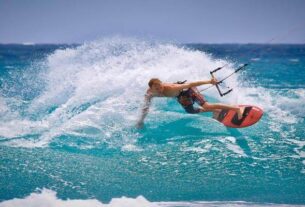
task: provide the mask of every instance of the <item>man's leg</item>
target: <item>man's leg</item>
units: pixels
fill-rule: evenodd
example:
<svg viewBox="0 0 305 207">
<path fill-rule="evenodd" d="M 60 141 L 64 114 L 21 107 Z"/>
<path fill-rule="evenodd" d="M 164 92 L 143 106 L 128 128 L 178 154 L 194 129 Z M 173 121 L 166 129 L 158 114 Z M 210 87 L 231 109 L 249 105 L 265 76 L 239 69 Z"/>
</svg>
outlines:
<svg viewBox="0 0 305 207">
<path fill-rule="evenodd" d="M 230 105 L 217 103 L 218 104 L 213 104 L 207 103 L 203 96 L 198 90 L 196 87 L 192 87 L 190 92 L 192 93 L 192 97 L 194 101 L 198 103 L 201 107 L 199 112 L 213 112 L 213 117 L 217 116 L 219 113 L 221 109 L 231 109 L 237 112 L 239 120 L 240 119 L 241 119 L 245 108 L 243 107 L 238 107 Z"/>
<path fill-rule="evenodd" d="M 219 114 L 221 111 L 221 109 L 206 109 L 202 107 L 200 107 L 200 113 L 203 112 L 212 112 L 213 114 L 213 118 L 216 119 L 219 115 Z"/>
<path fill-rule="evenodd" d="M 213 104 L 211 104 L 206 102 L 201 106 L 205 109 L 203 110 L 210 111 L 220 109 L 227 109 L 231 110 L 229 109 L 236 111 L 238 115 L 238 118 L 241 119 L 245 108 L 244 107 L 240 107 L 224 104 L 219 103 Z"/>
<path fill-rule="evenodd" d="M 213 118 L 217 118 L 221 110 L 222 109 L 211 109 L 203 108 L 203 106 L 206 102 L 206 101 L 204 97 L 198 90 L 196 87 L 193 87 L 191 92 L 193 92 L 193 96 L 192 97 L 195 102 L 199 105 L 200 105 L 199 109 L 199 113 L 204 112 L 213 112 Z"/>
</svg>

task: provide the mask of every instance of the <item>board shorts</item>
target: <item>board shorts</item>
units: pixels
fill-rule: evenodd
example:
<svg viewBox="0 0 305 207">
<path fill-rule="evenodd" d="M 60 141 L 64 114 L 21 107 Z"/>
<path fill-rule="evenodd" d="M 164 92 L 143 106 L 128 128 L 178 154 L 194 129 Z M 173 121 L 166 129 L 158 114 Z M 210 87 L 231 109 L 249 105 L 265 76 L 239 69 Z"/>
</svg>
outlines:
<svg viewBox="0 0 305 207">
<path fill-rule="evenodd" d="M 180 103 L 187 113 L 195 114 L 196 113 L 201 113 L 200 108 L 194 107 L 194 103 L 196 103 L 201 106 L 206 102 L 203 95 L 201 94 L 200 93 L 196 87 L 193 87 L 186 90 L 181 91 L 179 95 L 177 97 L 178 102 Z"/>
</svg>

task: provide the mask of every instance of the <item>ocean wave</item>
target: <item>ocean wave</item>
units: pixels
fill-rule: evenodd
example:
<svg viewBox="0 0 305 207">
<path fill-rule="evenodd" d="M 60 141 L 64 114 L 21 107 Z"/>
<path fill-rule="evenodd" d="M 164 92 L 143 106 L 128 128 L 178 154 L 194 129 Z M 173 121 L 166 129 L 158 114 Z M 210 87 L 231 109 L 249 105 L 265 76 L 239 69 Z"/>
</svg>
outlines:
<svg viewBox="0 0 305 207">
<path fill-rule="evenodd" d="M 124 150 L 138 150 L 137 147 L 130 147 L 143 135 L 133 128 L 138 117 L 144 94 L 147 87 L 147 81 L 152 77 L 158 77 L 164 81 L 173 82 L 186 79 L 193 81 L 201 79 L 210 79 L 209 70 L 228 64 L 226 68 L 216 76 L 220 79 L 231 73 L 237 65 L 227 60 L 213 58 L 211 54 L 171 44 L 147 42 L 135 39 L 121 38 L 110 38 L 86 43 L 76 47 L 56 50 L 39 64 L 39 73 L 29 69 L 22 73 L 22 78 L 36 86 L 32 88 L 30 83 L 27 92 L 38 91 L 33 97 L 25 102 L 18 94 L 10 98 L 0 97 L 1 110 L 2 114 L 0 136 L 3 144 L 19 147 L 45 147 L 59 138 L 65 136 L 76 136 L 85 139 L 92 140 L 92 145 L 82 146 L 88 148 L 95 146 L 95 139 L 112 147 L 118 147 Z M 242 74 L 238 74 L 225 81 L 229 86 L 234 88 L 234 92 L 220 100 L 216 90 L 211 89 L 204 92 L 208 99 L 234 104 L 240 103 L 256 105 L 264 109 L 267 116 L 269 129 L 273 131 L 282 131 L 282 126 L 298 123 L 305 112 L 303 107 L 297 104 L 304 100 L 304 89 L 292 90 L 288 93 L 294 93 L 295 97 L 287 97 L 287 95 L 265 89 L 261 87 L 249 86 L 239 80 Z M 161 99 L 156 99 L 147 120 L 157 127 L 168 121 L 170 116 L 176 117 L 187 116 L 179 106 Z M 195 123 L 201 116 L 192 116 Z M 165 114 L 165 116 L 157 118 L 160 114 Z M 37 79 L 39 84 L 34 84 Z M 35 67 L 33 63 L 30 67 Z M 200 89 L 205 89 L 204 85 Z"/>
<path fill-rule="evenodd" d="M 91 207 L 213 207 L 217 206 L 224 207 L 249 207 L 247 206 L 256 207 L 303 207 L 304 205 L 278 204 L 266 203 L 254 203 L 242 201 L 207 201 L 177 202 L 151 202 L 142 196 L 139 196 L 135 198 L 122 197 L 120 198 L 114 198 L 107 204 L 100 201 L 96 199 L 89 199 L 85 200 L 79 199 L 68 199 L 64 200 L 57 197 L 57 193 L 55 191 L 44 188 L 38 192 L 34 192 L 27 196 L 23 198 L 15 198 L 10 200 L 4 201 L 0 203 L 0 207 L 43 207 L 47 206 L 50 207 L 84 207 L 82 206 Z"/>
</svg>

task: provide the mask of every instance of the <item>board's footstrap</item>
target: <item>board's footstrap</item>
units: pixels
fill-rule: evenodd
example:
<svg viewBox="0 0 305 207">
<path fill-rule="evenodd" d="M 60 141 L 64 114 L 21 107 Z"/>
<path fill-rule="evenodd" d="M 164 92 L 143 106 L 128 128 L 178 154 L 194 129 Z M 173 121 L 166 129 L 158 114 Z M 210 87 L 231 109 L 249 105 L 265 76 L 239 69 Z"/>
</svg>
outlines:
<svg viewBox="0 0 305 207">
<path fill-rule="evenodd" d="M 238 126 L 242 124 L 242 123 L 248 115 L 252 108 L 251 106 L 249 107 L 245 107 L 245 110 L 244 111 L 241 119 L 238 119 L 238 115 L 237 112 L 233 118 L 232 118 L 231 122 L 236 125 L 238 125 Z"/>
</svg>

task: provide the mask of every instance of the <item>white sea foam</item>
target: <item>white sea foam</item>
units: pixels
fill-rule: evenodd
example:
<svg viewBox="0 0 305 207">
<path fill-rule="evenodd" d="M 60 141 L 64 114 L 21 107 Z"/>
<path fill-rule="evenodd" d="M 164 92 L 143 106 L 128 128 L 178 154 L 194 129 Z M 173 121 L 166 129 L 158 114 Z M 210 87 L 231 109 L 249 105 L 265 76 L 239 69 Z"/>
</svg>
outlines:
<svg viewBox="0 0 305 207">
<path fill-rule="evenodd" d="M 291 62 L 299 62 L 299 59 L 295 58 L 292 58 L 288 60 Z"/>
<path fill-rule="evenodd" d="M 236 138 L 234 137 L 226 137 L 222 139 L 219 139 L 220 142 L 225 143 L 227 149 L 228 149 L 233 152 L 242 157 L 247 157 L 247 156 L 244 151 L 240 146 L 236 144 Z"/>
<path fill-rule="evenodd" d="M 292 139 L 288 139 L 288 140 L 298 146 L 297 148 L 301 149 L 302 148 L 305 146 L 305 141 Z"/>
<path fill-rule="evenodd" d="M 294 148 L 294 152 L 295 151 L 297 155 L 293 156 L 296 158 L 305 158 L 305 152 L 303 151 L 302 150 L 305 145 L 305 141 L 297 140 L 293 139 L 289 139 L 287 140 L 295 145 L 296 145 L 298 146 Z"/>
<path fill-rule="evenodd" d="M 302 207 L 305 205 L 276 204 L 266 203 L 255 203 L 240 201 L 219 201 L 209 202 L 205 201 L 179 202 L 151 202 L 142 196 L 139 196 L 135 198 L 122 197 L 120 198 L 114 198 L 107 204 L 100 201 L 96 199 L 88 199 L 84 200 L 78 199 L 70 199 L 64 200 L 57 197 L 56 192 L 48 189 L 42 189 L 41 192 L 36 192 L 32 193 L 24 198 L 15 198 L 10 200 L 4 201 L 0 203 L 0 207 L 51 207 L 84 207 L 82 206 L 91 207 L 212 207 L 219 206 L 228 207 L 226 206 L 235 207 L 248 207 L 246 206 L 257 207 L 265 206 L 272 207 Z"/>
<path fill-rule="evenodd" d="M 31 45 L 35 45 L 35 43 L 33 42 L 23 42 L 22 44 L 27 46 Z"/>
<path fill-rule="evenodd" d="M 32 207 L 46 207 L 44 206 L 53 207 L 81 207 L 85 206 L 90 207 L 138 207 L 136 206 L 143 207 L 154 207 L 158 206 L 150 202 L 145 199 L 144 197 L 140 196 L 134 199 L 125 197 L 112 199 L 109 204 L 104 204 L 96 199 L 80 200 L 76 199 L 72 200 L 71 199 L 65 200 L 60 199 L 56 197 L 56 192 L 48 189 L 44 189 L 39 193 L 32 193 L 28 196 L 22 199 L 15 198 L 11 200 L 5 201 L 0 203 L 0 207 L 25 207 L 23 206 Z"/>
<path fill-rule="evenodd" d="M 142 151 L 142 149 L 133 144 L 127 144 L 122 147 L 122 151 Z"/>
</svg>

